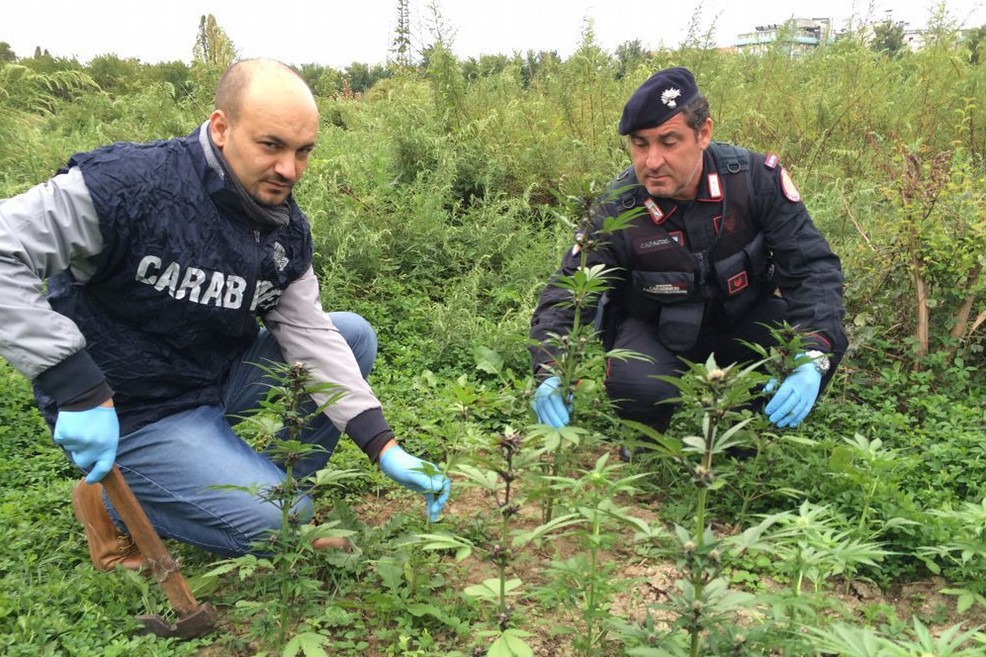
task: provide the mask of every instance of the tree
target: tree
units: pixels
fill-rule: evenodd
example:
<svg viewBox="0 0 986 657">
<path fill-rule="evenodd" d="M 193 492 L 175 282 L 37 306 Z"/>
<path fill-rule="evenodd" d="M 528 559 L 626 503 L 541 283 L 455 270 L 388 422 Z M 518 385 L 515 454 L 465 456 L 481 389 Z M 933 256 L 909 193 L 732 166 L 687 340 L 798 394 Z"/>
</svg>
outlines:
<svg viewBox="0 0 986 657">
<path fill-rule="evenodd" d="M 978 28 L 969 31 L 966 37 L 966 42 L 970 52 L 970 63 L 976 65 L 985 58 L 986 52 L 986 23 Z"/>
<path fill-rule="evenodd" d="M 16 61 L 17 57 L 8 42 L 0 41 L 0 62 L 11 62 Z"/>
<path fill-rule="evenodd" d="M 457 30 L 449 24 L 440 10 L 439 3 L 435 0 L 431 0 L 427 6 L 428 16 L 426 23 L 426 27 L 433 41 L 430 48 L 441 48 L 448 53 L 452 53 Z M 427 64 L 423 67 L 427 69 Z"/>
<path fill-rule="evenodd" d="M 173 91 L 173 95 L 176 99 L 190 96 L 194 88 L 193 78 L 190 66 L 182 61 L 172 61 L 144 65 L 144 75 L 149 82 L 162 82 L 170 85 Z"/>
<path fill-rule="evenodd" d="M 478 59 L 471 57 L 462 64 L 462 71 L 466 80 L 473 80 L 484 77 L 491 77 L 500 73 L 506 69 L 511 63 L 511 58 L 505 55 L 500 54 L 494 55 L 489 55 L 483 54 Z"/>
<path fill-rule="evenodd" d="M 215 18 L 212 14 L 200 16 L 199 28 L 192 54 L 196 62 L 209 65 L 219 70 L 224 70 L 237 58 L 237 51 L 232 42 L 223 29 L 218 24 Z"/>
<path fill-rule="evenodd" d="M 87 72 L 103 91 L 125 93 L 133 90 L 141 84 L 142 67 L 139 61 L 133 58 L 122 59 L 113 54 L 98 55 L 91 59 L 86 67 Z"/>
<path fill-rule="evenodd" d="M 647 53 L 644 49 L 640 40 L 636 39 L 632 41 L 627 41 L 618 46 L 615 52 L 617 63 L 617 71 L 616 75 L 617 79 L 623 79 L 647 58 Z"/>
<path fill-rule="evenodd" d="M 18 63 L 30 68 L 34 72 L 42 74 L 49 74 L 64 71 L 83 71 L 83 66 L 74 58 L 53 57 L 47 50 L 36 46 L 33 57 L 22 57 L 18 58 Z"/>
<path fill-rule="evenodd" d="M 411 65 L 411 34 L 409 8 L 409 0 L 398 0 L 398 16 L 393 45 L 391 51 L 394 55 L 394 63 L 400 68 L 409 68 Z"/>
<path fill-rule="evenodd" d="M 378 80 L 388 77 L 388 71 L 382 66 L 378 64 L 371 67 L 364 63 L 354 62 L 344 71 L 344 81 L 348 84 L 349 90 L 353 93 L 362 93 L 370 89 Z"/>
<path fill-rule="evenodd" d="M 550 70 L 558 67 L 562 61 L 556 50 L 535 52 L 529 49 L 520 64 L 521 75 L 525 88 L 529 87 L 537 78 L 542 69 Z"/>
<path fill-rule="evenodd" d="M 298 72 L 305 81 L 316 96 L 332 96 L 341 90 L 342 84 L 342 74 L 338 71 L 332 68 L 312 63 L 307 64 L 303 64 Z"/>
<path fill-rule="evenodd" d="M 890 58 L 896 58 L 902 53 L 905 47 L 904 40 L 904 23 L 888 20 L 874 25 L 873 32 L 873 39 L 871 43 L 871 47 L 874 51 L 887 54 Z"/>
</svg>

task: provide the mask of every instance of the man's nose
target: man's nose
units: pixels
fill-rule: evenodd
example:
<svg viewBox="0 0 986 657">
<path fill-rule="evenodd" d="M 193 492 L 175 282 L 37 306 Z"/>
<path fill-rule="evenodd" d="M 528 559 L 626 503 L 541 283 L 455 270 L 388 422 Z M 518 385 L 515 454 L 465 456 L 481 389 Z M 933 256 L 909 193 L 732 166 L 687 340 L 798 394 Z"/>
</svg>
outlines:
<svg viewBox="0 0 986 657">
<path fill-rule="evenodd" d="M 281 177 L 289 181 L 295 181 L 300 168 L 293 154 L 286 154 L 278 159 L 273 170 Z"/>
<path fill-rule="evenodd" d="M 654 170 L 659 168 L 664 164 L 665 160 L 662 150 L 658 145 L 652 145 L 648 150 L 646 157 L 645 163 L 648 168 Z"/>
</svg>

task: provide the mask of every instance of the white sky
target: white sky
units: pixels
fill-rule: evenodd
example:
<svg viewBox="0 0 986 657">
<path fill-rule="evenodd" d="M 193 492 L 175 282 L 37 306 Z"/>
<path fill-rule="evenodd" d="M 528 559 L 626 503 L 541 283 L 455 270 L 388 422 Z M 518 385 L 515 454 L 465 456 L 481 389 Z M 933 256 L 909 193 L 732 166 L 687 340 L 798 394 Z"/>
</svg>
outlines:
<svg viewBox="0 0 986 657">
<path fill-rule="evenodd" d="M 212 13 L 243 57 L 267 56 L 292 64 L 315 63 L 342 69 L 354 62 L 373 64 L 386 62 L 393 44 L 398 0 L 290 0 L 279 2 L 248 0 L 7 0 L 0 11 L 0 41 L 6 41 L 18 56 L 31 56 L 38 45 L 55 56 L 74 57 L 85 63 L 95 55 L 108 54 L 149 62 L 180 60 L 190 63 L 200 15 Z M 886 19 L 888 9 L 895 21 L 905 21 L 911 29 L 925 26 L 937 0 L 657 0 L 650 3 L 607 0 L 408 0 L 416 45 L 433 41 L 427 29 L 431 3 L 435 3 L 447 27 L 452 30 L 454 53 L 461 59 L 487 54 L 509 54 L 531 50 L 555 50 L 565 58 L 578 46 L 584 18 L 592 18 L 598 45 L 611 52 L 622 43 L 638 38 L 645 48 L 676 47 L 687 34 L 693 15 L 698 13 L 701 34 L 715 26 L 714 36 L 719 45 L 730 45 L 737 35 L 764 24 L 781 23 L 792 17 L 829 17 L 840 30 L 850 17 L 876 22 Z M 985 0 L 944 0 L 950 17 L 965 28 L 986 24 Z"/>
</svg>

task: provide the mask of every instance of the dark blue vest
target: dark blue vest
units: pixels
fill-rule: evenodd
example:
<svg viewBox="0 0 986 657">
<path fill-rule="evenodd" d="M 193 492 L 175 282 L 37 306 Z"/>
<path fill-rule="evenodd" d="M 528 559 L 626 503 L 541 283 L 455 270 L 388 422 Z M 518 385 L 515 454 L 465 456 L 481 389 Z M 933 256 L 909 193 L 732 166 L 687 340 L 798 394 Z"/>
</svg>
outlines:
<svg viewBox="0 0 986 657">
<path fill-rule="evenodd" d="M 49 299 L 55 310 L 75 320 L 87 340 L 87 349 L 114 390 L 122 434 L 186 408 L 219 403 L 229 368 L 258 335 L 258 318 L 276 306 L 281 291 L 308 269 L 313 255 L 309 222 L 291 198 L 291 220 L 285 227 L 253 226 L 218 173 L 208 166 L 196 132 L 189 137 L 143 144 L 121 143 L 74 156 L 68 166 L 79 166 L 99 217 L 104 246 L 96 272 L 89 281 L 78 285 L 67 271 L 49 280 Z"/>
</svg>

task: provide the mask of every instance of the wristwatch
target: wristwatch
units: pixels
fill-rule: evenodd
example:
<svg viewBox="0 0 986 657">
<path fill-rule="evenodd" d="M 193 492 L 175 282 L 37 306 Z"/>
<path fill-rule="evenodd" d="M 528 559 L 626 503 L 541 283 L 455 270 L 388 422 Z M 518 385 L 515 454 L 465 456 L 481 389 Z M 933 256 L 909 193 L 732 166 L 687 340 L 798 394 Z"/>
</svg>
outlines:
<svg viewBox="0 0 986 657">
<path fill-rule="evenodd" d="M 830 370 L 830 358 L 823 352 L 816 350 L 810 350 L 805 352 L 805 355 L 813 361 L 817 371 L 821 374 L 824 375 Z"/>
</svg>

